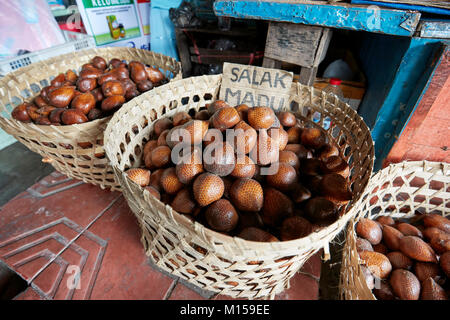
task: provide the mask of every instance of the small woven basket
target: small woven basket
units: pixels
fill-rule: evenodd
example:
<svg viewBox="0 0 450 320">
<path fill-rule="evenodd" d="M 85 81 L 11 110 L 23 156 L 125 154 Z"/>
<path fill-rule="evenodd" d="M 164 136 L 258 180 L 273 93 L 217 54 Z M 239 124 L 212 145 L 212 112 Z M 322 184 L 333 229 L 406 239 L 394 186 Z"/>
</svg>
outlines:
<svg viewBox="0 0 450 320">
<path fill-rule="evenodd" d="M 162 269 L 204 289 L 238 298 L 256 299 L 273 297 L 288 287 L 289 280 L 309 258 L 322 248 L 326 251 L 329 243 L 345 226 L 352 216 L 351 211 L 345 210 L 353 206 L 351 201 L 347 208 L 342 208 L 342 215 L 338 221 L 303 238 L 291 241 L 265 243 L 248 241 L 214 232 L 197 222 L 193 222 L 158 200 L 127 178 L 124 172 L 128 167 L 140 167 L 143 147 L 153 129 L 155 119 L 165 116 L 171 116 L 180 111 L 196 110 L 218 99 L 222 76 L 215 75 L 188 78 L 167 84 L 150 91 L 128 103 L 114 115 L 105 132 L 105 149 L 127 202 L 139 221 L 142 231 L 141 239 L 147 255 Z M 355 202 L 364 191 L 373 170 L 374 148 L 369 129 L 355 111 L 336 97 L 313 88 L 294 83 L 289 94 L 291 107 L 284 109 L 294 111 L 302 124 L 321 128 L 340 145 L 351 168 L 350 178 Z M 326 130 L 322 128 L 325 117 L 331 118 L 331 127 Z M 314 123 L 311 116 L 315 111 L 321 114 L 320 122 Z"/>
<path fill-rule="evenodd" d="M 355 217 L 349 224 L 347 228 L 346 242 L 343 250 L 340 280 L 340 298 L 348 300 L 376 300 L 371 290 L 367 287 L 364 275 L 360 267 L 360 259 L 357 251 L 355 226 L 358 220 L 363 217 L 374 219 L 381 215 L 388 215 L 395 219 L 402 218 L 418 218 L 417 214 L 436 213 L 445 216 L 450 215 L 450 164 L 444 163 L 423 161 L 405 162 L 393 164 L 381 170 L 372 177 L 366 191 L 359 201 L 353 208 L 355 212 Z"/>
<path fill-rule="evenodd" d="M 38 153 L 57 170 L 73 178 L 114 190 L 120 190 L 120 185 L 115 181 L 112 169 L 108 164 L 103 147 L 103 133 L 111 117 L 104 118 L 80 124 L 59 126 L 47 125 L 38 125 L 31 123 L 24 123 L 11 118 L 11 111 L 18 104 L 32 99 L 39 94 L 41 88 L 49 84 L 52 79 L 60 73 L 64 73 L 69 69 L 79 71 L 82 65 L 89 62 L 96 55 L 101 56 L 108 61 L 113 58 L 117 58 L 128 61 L 136 60 L 160 69 L 167 78 L 181 79 L 181 65 L 175 59 L 146 50 L 116 47 L 85 50 L 59 56 L 21 68 L 0 79 L 0 127 L 26 146 L 31 150 Z M 86 142 L 92 145 L 86 148 Z"/>
</svg>

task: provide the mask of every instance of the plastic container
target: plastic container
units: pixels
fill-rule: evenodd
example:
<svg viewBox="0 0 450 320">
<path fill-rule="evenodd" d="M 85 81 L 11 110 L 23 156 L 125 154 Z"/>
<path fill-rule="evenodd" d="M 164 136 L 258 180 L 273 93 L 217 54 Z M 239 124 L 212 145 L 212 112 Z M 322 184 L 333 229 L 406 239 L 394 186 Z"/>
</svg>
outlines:
<svg viewBox="0 0 450 320">
<path fill-rule="evenodd" d="M 345 101 L 344 95 L 342 89 L 340 88 L 341 80 L 342 79 L 335 78 L 331 78 L 328 85 L 322 90 L 328 93 L 333 94 L 339 98 L 340 100 Z M 325 117 L 323 121 L 324 123 L 323 125 L 325 129 L 328 129 L 331 125 L 331 118 L 327 117 Z M 316 111 L 313 115 L 313 121 L 317 123 L 320 121 L 320 114 Z"/>
<path fill-rule="evenodd" d="M 328 93 L 335 94 L 339 99 L 340 97 L 342 101 L 344 99 L 344 95 L 342 90 L 340 87 L 341 83 L 341 79 L 335 78 L 331 78 L 328 86 L 324 88 L 324 91 Z"/>
<path fill-rule="evenodd" d="M 63 34 L 65 38 L 66 43 L 41 50 L 18 56 L 0 61 L 0 77 L 2 77 L 9 73 L 18 69 L 36 62 L 44 60 L 60 55 L 96 47 L 96 45 L 93 37 L 85 34 L 67 31 L 63 30 Z"/>
</svg>

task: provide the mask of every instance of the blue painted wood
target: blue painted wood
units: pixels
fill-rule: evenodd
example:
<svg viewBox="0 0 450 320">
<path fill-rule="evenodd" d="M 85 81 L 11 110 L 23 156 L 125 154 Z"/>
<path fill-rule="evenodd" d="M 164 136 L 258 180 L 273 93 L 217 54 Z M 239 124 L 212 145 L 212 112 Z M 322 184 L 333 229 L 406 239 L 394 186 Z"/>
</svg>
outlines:
<svg viewBox="0 0 450 320">
<path fill-rule="evenodd" d="M 450 20 L 446 20 L 444 21 L 427 19 L 425 20 L 421 20 L 419 27 L 418 28 L 420 38 L 431 38 L 450 39 Z"/>
<path fill-rule="evenodd" d="M 367 33 L 362 42 L 358 55 L 360 66 L 367 80 L 366 90 L 364 98 L 359 107 L 358 112 L 363 118 L 369 128 L 373 128 L 380 107 L 383 103 L 391 88 L 404 55 L 408 49 L 410 42 L 410 38 L 377 34 L 371 33 Z"/>
<path fill-rule="evenodd" d="M 419 102 L 429 79 L 436 66 L 438 60 L 436 56 L 441 46 L 441 41 L 438 39 L 432 39 L 412 38 L 399 66 L 396 72 L 395 77 L 383 102 L 377 113 L 376 119 L 371 132 L 375 145 L 375 162 L 374 169 L 377 170 L 381 168 L 382 162 L 403 130 L 415 107 Z"/>
<path fill-rule="evenodd" d="M 223 16 L 246 19 L 254 19 L 289 22 L 351 30 L 364 31 L 403 36 L 412 36 L 415 31 L 420 19 L 420 13 L 414 12 L 366 6 L 357 6 L 346 4 L 318 4 L 304 3 L 268 2 L 251 0 L 243 1 L 237 1 L 217 0 L 214 4 L 214 10 L 217 16 Z"/>
<path fill-rule="evenodd" d="M 351 3 L 358 4 L 363 4 L 376 5 L 385 7 L 398 9 L 405 10 L 413 10 L 430 13 L 437 14 L 446 15 L 450 15 L 450 10 L 443 8 L 434 7 L 417 5 L 410 4 L 396 3 L 392 3 L 376 1 L 366 0 L 351 0 Z"/>
</svg>

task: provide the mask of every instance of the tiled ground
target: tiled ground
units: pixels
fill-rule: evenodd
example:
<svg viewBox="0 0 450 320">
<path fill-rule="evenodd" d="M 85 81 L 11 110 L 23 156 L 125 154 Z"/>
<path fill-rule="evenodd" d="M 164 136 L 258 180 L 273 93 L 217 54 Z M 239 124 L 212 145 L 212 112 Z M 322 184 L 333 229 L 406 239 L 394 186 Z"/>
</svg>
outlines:
<svg viewBox="0 0 450 320">
<path fill-rule="evenodd" d="M 18 295 L 16 299 L 151 299 L 231 299 L 225 296 L 218 296 L 208 291 L 204 291 L 153 266 L 145 255 L 140 240 L 140 232 L 136 220 L 120 193 L 103 190 L 97 187 L 72 180 L 58 173 L 54 172 L 20 194 L 3 206 L 0 212 L 0 259 L 29 283 L 28 289 Z M 275 299 L 318 299 L 321 262 L 319 252 L 309 260 L 300 271 L 291 279 L 290 288 L 278 295 Z"/>
</svg>

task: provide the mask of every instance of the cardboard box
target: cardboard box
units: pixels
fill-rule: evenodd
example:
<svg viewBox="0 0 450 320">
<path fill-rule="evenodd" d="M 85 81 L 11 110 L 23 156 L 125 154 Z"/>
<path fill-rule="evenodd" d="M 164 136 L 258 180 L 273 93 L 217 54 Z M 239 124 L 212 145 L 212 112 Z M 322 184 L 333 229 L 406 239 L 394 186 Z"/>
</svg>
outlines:
<svg viewBox="0 0 450 320">
<path fill-rule="evenodd" d="M 77 0 L 77 4 L 86 29 L 87 33 L 93 36 L 98 47 L 111 46 L 126 46 L 130 47 L 150 50 L 150 31 L 149 27 L 150 1 L 146 0 L 142 1 L 138 0 Z"/>
</svg>

